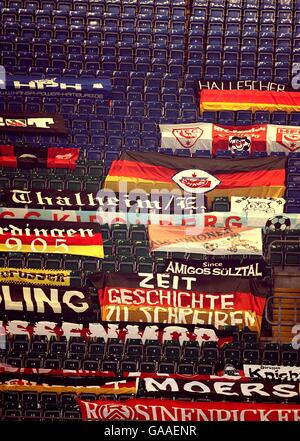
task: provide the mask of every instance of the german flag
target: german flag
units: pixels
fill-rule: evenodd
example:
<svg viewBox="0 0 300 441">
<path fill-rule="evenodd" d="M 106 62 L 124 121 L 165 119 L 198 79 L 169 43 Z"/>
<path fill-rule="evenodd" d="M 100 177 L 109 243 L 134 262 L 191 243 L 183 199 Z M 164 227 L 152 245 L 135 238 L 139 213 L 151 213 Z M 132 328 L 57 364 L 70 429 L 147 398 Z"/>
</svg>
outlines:
<svg viewBox="0 0 300 441">
<path fill-rule="evenodd" d="M 222 159 L 190 158 L 166 155 L 160 153 L 136 152 L 126 151 L 121 155 L 120 159 L 113 162 L 104 184 L 104 189 L 111 189 L 116 192 L 122 191 L 122 186 L 126 185 L 125 192 L 141 189 L 149 193 L 156 190 L 178 191 L 196 194 L 205 194 L 210 204 L 215 197 L 247 196 L 264 198 L 269 197 L 280 197 L 284 196 L 286 174 L 285 170 L 286 158 L 278 157 L 273 157 L 250 159 Z"/>
<path fill-rule="evenodd" d="M 2 219 L 0 227 L 0 252 L 42 253 L 50 253 L 79 255 L 103 258 L 104 254 L 103 244 L 100 225 L 96 223 L 90 223 L 64 222 L 62 224 L 50 221 L 22 220 L 8 220 Z"/>
<path fill-rule="evenodd" d="M 220 111 L 227 110 L 232 111 L 249 110 L 253 112 L 260 111 L 264 111 L 271 112 L 275 111 L 294 112 L 300 112 L 300 96 L 299 92 L 285 92 L 263 91 L 254 90 L 250 91 L 246 90 L 214 90 L 202 90 L 200 93 L 200 112 L 209 111 Z"/>
</svg>

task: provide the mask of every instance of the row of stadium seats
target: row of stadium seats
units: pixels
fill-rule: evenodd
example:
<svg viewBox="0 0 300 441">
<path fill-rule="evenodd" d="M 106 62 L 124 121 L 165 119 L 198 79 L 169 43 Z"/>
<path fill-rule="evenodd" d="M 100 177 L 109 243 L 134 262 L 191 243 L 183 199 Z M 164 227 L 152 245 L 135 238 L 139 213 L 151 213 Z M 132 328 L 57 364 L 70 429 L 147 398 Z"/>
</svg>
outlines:
<svg viewBox="0 0 300 441">
<path fill-rule="evenodd" d="M 12 350 L 7 349 L 6 355 L 1 357 L 1 361 L 18 368 L 36 368 L 97 371 L 111 371 L 121 376 L 123 372 L 155 372 L 171 374 L 175 373 L 192 375 L 194 374 L 211 375 L 223 370 L 228 364 L 233 365 L 235 369 L 243 369 L 243 364 L 249 364 L 270 366 L 274 365 L 293 366 L 299 366 L 299 352 L 288 345 L 283 350 L 276 344 L 267 344 L 261 350 L 258 343 L 245 343 L 243 348 L 238 345 L 226 345 L 222 350 L 217 347 L 217 342 L 203 343 L 203 348 L 199 347 L 198 342 L 187 342 L 181 346 L 179 342 L 167 341 L 162 345 L 156 340 L 147 340 L 144 344 L 139 340 L 129 340 L 125 345 L 122 341 L 104 343 L 99 337 L 97 343 L 92 340 L 89 344 L 81 342 L 69 343 L 65 341 L 52 341 L 48 345 L 47 341 L 37 340 L 33 342 L 30 349 L 28 342 L 18 340 L 12 343 Z"/>
<path fill-rule="evenodd" d="M 223 48 L 213 47 L 210 53 L 211 58 L 201 61 L 201 59 L 188 59 L 186 65 L 178 58 L 167 59 L 154 57 L 137 57 L 106 55 L 105 56 L 72 54 L 65 56 L 61 54 L 53 54 L 49 57 L 48 53 L 38 53 L 34 56 L 31 52 L 14 52 L 2 51 L 1 64 L 5 65 L 8 71 L 24 75 L 27 69 L 58 71 L 67 70 L 71 71 L 76 69 L 89 71 L 94 74 L 99 70 L 110 76 L 116 71 L 130 72 L 134 69 L 139 73 L 145 73 L 150 72 L 162 75 L 167 74 L 176 75 L 181 78 L 186 74 L 192 74 L 204 79 L 214 81 L 220 80 L 227 81 L 246 80 L 250 77 L 259 81 L 272 81 L 285 84 L 289 83 L 292 76 L 290 57 L 281 47 L 274 56 L 266 50 L 262 51 L 261 57 L 264 61 L 260 62 L 257 68 L 253 66 L 255 62 L 251 52 L 255 52 L 255 48 L 247 52 L 244 57 L 247 61 L 244 67 L 232 50 L 224 53 Z M 293 63 L 299 63 L 299 55 L 293 57 Z M 15 69 L 18 60 L 19 66 Z M 220 58 L 223 53 L 224 59 Z"/>
<path fill-rule="evenodd" d="M 88 11 L 101 13 L 106 12 L 119 15 L 121 13 L 134 16 L 141 12 L 147 14 L 146 8 L 152 8 L 156 6 L 161 6 L 173 8 L 180 6 L 184 8 L 185 4 L 184 0 L 130 0 L 130 2 L 119 0 L 93 0 L 91 1 L 85 0 L 10 0 L 1 0 L 1 7 L 14 8 L 43 9 L 49 11 L 54 10 L 87 12 Z M 233 0 L 192 0 L 192 7 L 194 12 L 198 9 L 206 8 L 207 11 L 213 8 L 223 7 L 225 9 L 229 8 L 238 9 L 249 9 L 272 10 L 291 10 L 299 8 L 299 0 Z M 142 12 L 140 8 L 145 8 Z"/>
<path fill-rule="evenodd" d="M 64 2 L 64 6 L 50 1 L 45 5 L 40 5 L 36 2 L 29 2 L 24 5 L 17 1 L 9 2 L 9 5 L 0 4 L 6 19 L 23 23 L 34 22 L 41 24 L 46 23 L 76 25 L 90 25 L 98 24 L 97 20 L 102 19 L 109 27 L 116 22 L 113 20 L 119 20 L 118 26 L 126 27 L 130 19 L 145 20 L 153 19 L 164 21 L 169 20 L 184 21 L 186 14 L 185 2 L 181 0 L 175 2 L 166 1 L 157 1 L 128 4 L 119 2 L 102 2 L 94 3 L 94 10 L 82 9 L 77 11 L 67 7 L 68 2 Z M 237 2 L 232 4 L 228 1 L 215 4 L 204 2 L 200 5 L 196 5 L 191 9 L 192 19 L 201 23 L 234 23 L 238 22 L 247 23 L 274 23 L 276 18 L 281 23 L 293 23 L 293 19 L 297 18 L 293 13 L 293 4 L 282 4 L 278 2 L 278 9 L 276 13 L 276 2 L 267 4 L 262 3 L 259 10 L 257 2 L 246 2 L 242 5 Z M 299 5 L 296 3 L 296 13 Z"/>
</svg>

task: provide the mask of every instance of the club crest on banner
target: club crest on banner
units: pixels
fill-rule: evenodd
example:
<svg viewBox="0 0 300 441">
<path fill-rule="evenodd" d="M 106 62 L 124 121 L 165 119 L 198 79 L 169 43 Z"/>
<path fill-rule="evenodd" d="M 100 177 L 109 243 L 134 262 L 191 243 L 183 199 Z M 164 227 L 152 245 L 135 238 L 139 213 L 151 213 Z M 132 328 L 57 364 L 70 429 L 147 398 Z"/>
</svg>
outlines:
<svg viewBox="0 0 300 441">
<path fill-rule="evenodd" d="M 278 128 L 276 132 L 276 142 L 283 146 L 283 147 L 292 152 L 293 152 L 300 149 L 300 127 L 299 129 L 295 128 Z"/>
<path fill-rule="evenodd" d="M 229 149 L 230 149 L 232 153 L 241 152 L 250 152 L 251 148 L 251 138 L 248 136 L 243 136 L 245 137 L 239 136 L 230 136 L 229 139 Z"/>
<path fill-rule="evenodd" d="M 205 193 L 214 189 L 217 185 L 221 184 L 219 180 L 210 174 L 202 170 L 198 169 L 190 169 L 188 170 L 184 170 L 175 174 L 172 179 L 177 185 L 187 192 L 192 193 L 199 193 L 197 194 Z"/>
<path fill-rule="evenodd" d="M 176 139 L 180 144 L 182 147 L 187 148 L 192 148 L 200 137 L 202 136 L 204 131 L 199 127 L 195 127 L 193 128 L 183 128 L 173 129 L 172 132 Z"/>
<path fill-rule="evenodd" d="M 6 126 L 13 127 L 27 127 L 26 120 L 24 119 L 6 119 Z"/>
<path fill-rule="evenodd" d="M 135 419 L 135 413 L 132 407 L 127 406 L 118 404 L 108 404 L 99 407 L 98 412 L 100 419 L 107 420 L 131 420 Z"/>
</svg>

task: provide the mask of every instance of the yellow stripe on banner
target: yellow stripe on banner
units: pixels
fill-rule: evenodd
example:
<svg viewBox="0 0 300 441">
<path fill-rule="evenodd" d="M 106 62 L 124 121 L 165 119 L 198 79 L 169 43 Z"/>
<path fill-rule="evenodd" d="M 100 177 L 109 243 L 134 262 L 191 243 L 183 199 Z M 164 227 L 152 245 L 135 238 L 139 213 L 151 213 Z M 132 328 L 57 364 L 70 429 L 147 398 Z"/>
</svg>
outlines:
<svg viewBox="0 0 300 441">
<path fill-rule="evenodd" d="M 163 306 L 148 306 L 132 307 L 117 304 L 119 305 L 105 305 L 101 307 L 101 317 L 102 321 L 113 322 L 131 322 L 173 324 L 178 326 L 188 324 L 201 325 L 211 325 L 218 329 L 223 329 L 224 326 L 236 326 L 241 330 L 246 326 L 252 331 L 260 333 L 261 328 L 262 316 L 258 315 L 255 311 L 247 310 L 204 310 L 192 308 L 171 307 Z"/>
<path fill-rule="evenodd" d="M 45 248 L 45 250 L 43 246 L 37 245 L 32 249 L 32 246 L 27 244 L 22 245 L 20 249 L 8 249 L 6 245 L 0 242 L 0 252 L 6 252 L 37 253 L 46 253 L 63 254 L 80 255 L 93 257 L 100 258 L 104 258 L 104 250 L 102 245 L 95 245 L 77 246 L 71 245 L 73 246 L 68 246 L 68 251 L 63 251 L 58 249 L 54 246 L 50 245 Z"/>
<path fill-rule="evenodd" d="M 204 194 L 210 205 L 215 197 L 229 197 L 233 196 L 244 197 L 254 197 L 265 198 L 270 197 L 279 198 L 284 196 L 285 188 L 284 186 L 265 186 L 261 187 L 245 187 L 221 189 L 217 187 L 215 189 L 205 193 Z M 122 185 L 126 179 L 127 187 L 127 191 L 133 191 L 139 188 L 147 192 L 165 189 L 169 191 L 177 190 L 178 194 L 180 191 L 183 195 L 184 191 L 180 189 L 178 185 L 174 183 L 152 181 L 139 179 L 139 180 L 128 178 L 123 178 Z M 119 193 L 120 178 L 113 177 L 113 179 L 107 178 L 104 187 L 105 188 Z"/>
<path fill-rule="evenodd" d="M 283 104 L 254 103 L 236 102 L 210 102 L 206 101 L 200 103 L 200 112 L 202 113 L 205 111 L 218 111 L 229 110 L 231 111 L 250 110 L 253 112 L 260 111 L 266 111 L 270 112 L 277 111 L 296 112 L 300 112 L 300 106 L 295 106 Z"/>
<path fill-rule="evenodd" d="M 68 392 L 78 394 L 85 393 L 104 394 L 102 395 L 109 394 L 119 395 L 126 394 L 136 394 L 136 386 L 125 387 L 127 386 L 120 386 L 119 388 L 100 386 L 71 386 L 41 385 L 29 385 L 7 384 L 0 384 L 0 391 L 9 391 L 26 392 L 30 391 L 41 392 L 52 392 L 61 393 Z"/>
<path fill-rule="evenodd" d="M 65 270 L 34 269 L 32 268 L 6 268 L 2 267 L 0 270 L 0 283 L 10 283 L 20 285 L 20 284 L 46 286 L 70 286 L 70 279 L 71 271 Z"/>
</svg>

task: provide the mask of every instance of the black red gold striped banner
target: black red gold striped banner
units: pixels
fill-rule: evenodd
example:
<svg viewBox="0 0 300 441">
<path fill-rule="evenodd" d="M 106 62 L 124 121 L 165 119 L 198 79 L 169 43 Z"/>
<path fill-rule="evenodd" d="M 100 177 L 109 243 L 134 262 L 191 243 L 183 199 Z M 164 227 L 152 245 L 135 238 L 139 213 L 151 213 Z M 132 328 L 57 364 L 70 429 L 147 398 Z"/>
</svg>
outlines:
<svg viewBox="0 0 300 441">
<path fill-rule="evenodd" d="M 253 112 L 260 111 L 275 112 L 273 111 L 296 112 L 300 112 L 300 96 L 299 92 L 288 92 L 262 91 L 254 90 L 250 91 L 246 90 L 202 90 L 200 93 L 200 111 L 221 111 L 225 110 L 234 111 L 249 110 Z"/>
<path fill-rule="evenodd" d="M 44 253 L 70 254 L 88 256 L 100 258 L 104 257 L 102 238 L 99 224 L 68 222 L 62 224 L 49 221 L 17 220 L 10 221 L 2 219 L 0 227 L 0 252 Z"/>
<path fill-rule="evenodd" d="M 285 170 L 286 158 L 278 157 L 273 157 L 250 159 L 221 159 L 191 158 L 171 156 L 158 153 L 138 152 L 125 151 L 119 160 L 113 161 L 103 187 L 118 192 L 121 184 L 127 186 L 126 191 L 141 189 L 150 193 L 156 190 L 178 191 L 197 194 L 202 194 L 211 202 L 214 197 L 248 196 L 265 198 L 266 197 L 280 197 L 284 196 L 286 174 Z"/>
<path fill-rule="evenodd" d="M 269 290 L 266 284 L 252 279 L 240 278 L 214 279 L 166 274 L 155 274 L 141 273 L 137 274 L 99 273 L 91 276 L 91 280 L 98 289 L 99 299 L 103 321 L 124 321 L 184 324 L 211 325 L 218 329 L 228 325 L 241 327 L 247 326 L 251 329 L 259 332 L 266 298 Z"/>
</svg>

